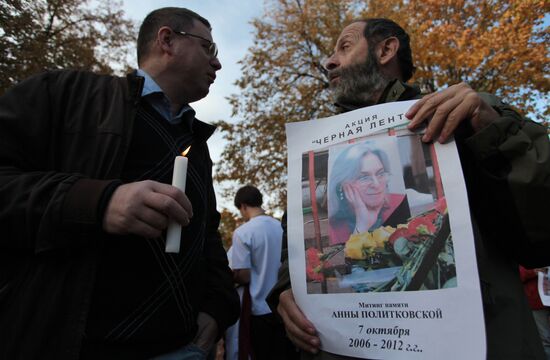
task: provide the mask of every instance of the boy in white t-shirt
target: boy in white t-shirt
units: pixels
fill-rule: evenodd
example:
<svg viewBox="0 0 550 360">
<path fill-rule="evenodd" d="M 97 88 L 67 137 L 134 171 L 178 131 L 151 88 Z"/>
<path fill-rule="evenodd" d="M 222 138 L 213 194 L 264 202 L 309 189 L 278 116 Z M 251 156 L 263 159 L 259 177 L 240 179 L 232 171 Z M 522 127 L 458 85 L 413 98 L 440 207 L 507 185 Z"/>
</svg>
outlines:
<svg viewBox="0 0 550 360">
<path fill-rule="evenodd" d="M 231 264 L 233 269 L 235 282 L 242 284 L 248 284 L 251 298 L 251 336 L 252 346 L 256 359 L 260 360 L 269 359 L 279 360 L 296 358 L 297 355 L 292 346 L 285 336 L 284 328 L 281 323 L 275 318 L 265 300 L 277 280 L 277 275 L 280 265 L 282 233 L 282 228 L 279 221 L 266 214 L 262 207 L 262 195 L 257 188 L 249 185 L 239 189 L 236 194 L 234 203 L 247 222 L 236 229 L 233 235 Z"/>
</svg>

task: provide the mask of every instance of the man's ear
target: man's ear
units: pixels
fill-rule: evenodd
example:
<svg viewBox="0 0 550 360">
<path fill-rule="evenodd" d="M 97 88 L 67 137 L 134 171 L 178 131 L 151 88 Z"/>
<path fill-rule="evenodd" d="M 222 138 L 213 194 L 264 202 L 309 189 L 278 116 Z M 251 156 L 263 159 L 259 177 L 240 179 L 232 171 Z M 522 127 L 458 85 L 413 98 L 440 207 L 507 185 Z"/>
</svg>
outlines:
<svg viewBox="0 0 550 360">
<path fill-rule="evenodd" d="M 397 54 L 400 45 L 399 40 L 395 37 L 389 37 L 377 44 L 377 52 L 378 60 L 380 65 L 385 65 L 391 62 L 393 58 L 397 58 Z"/>
<path fill-rule="evenodd" d="M 162 52 L 170 53 L 171 55 L 172 51 L 173 31 L 168 27 L 164 26 L 158 29 L 156 43 L 157 43 Z"/>
</svg>

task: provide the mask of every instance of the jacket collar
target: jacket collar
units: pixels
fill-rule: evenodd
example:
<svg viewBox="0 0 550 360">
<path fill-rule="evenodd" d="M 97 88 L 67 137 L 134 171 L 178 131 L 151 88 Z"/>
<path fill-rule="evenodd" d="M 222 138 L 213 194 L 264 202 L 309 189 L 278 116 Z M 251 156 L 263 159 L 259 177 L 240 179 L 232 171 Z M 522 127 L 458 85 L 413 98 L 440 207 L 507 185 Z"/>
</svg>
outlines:
<svg viewBox="0 0 550 360">
<path fill-rule="evenodd" d="M 206 123 L 195 118 L 193 122 L 193 133 L 195 137 L 199 140 L 205 141 L 209 139 L 209 137 L 213 134 L 216 129 L 216 126 Z"/>
<path fill-rule="evenodd" d="M 127 100 L 133 102 L 136 106 L 140 99 L 144 84 L 144 78 L 137 75 L 135 71 L 126 75 L 128 90 L 127 96 L 128 96 Z"/>
</svg>

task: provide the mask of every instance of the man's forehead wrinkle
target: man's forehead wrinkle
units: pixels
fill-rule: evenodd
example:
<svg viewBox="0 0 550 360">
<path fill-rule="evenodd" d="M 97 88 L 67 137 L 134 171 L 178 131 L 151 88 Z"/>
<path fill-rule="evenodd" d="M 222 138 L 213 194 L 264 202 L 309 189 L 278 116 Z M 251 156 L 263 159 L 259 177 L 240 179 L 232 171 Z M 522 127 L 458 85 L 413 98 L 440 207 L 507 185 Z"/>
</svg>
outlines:
<svg viewBox="0 0 550 360">
<path fill-rule="evenodd" d="M 340 37 L 337 41 L 337 45 L 341 45 L 341 43 L 347 40 L 351 40 L 356 41 L 362 37 L 363 36 L 362 31 L 356 28 L 350 28 L 344 30 Z"/>
<path fill-rule="evenodd" d="M 359 39 L 357 38 L 363 35 L 358 32 L 359 31 L 354 31 L 351 29 L 347 30 L 346 30 L 341 34 L 336 43 L 335 50 L 344 42 L 350 40 L 354 41 L 355 42 Z"/>
</svg>

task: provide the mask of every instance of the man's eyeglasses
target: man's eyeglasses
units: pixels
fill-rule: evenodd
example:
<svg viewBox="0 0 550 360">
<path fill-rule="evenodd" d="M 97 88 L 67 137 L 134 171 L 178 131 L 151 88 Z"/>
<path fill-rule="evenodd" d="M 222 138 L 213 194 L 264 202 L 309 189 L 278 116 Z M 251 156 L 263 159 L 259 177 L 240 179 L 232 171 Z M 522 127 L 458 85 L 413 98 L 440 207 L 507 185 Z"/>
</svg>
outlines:
<svg viewBox="0 0 550 360">
<path fill-rule="evenodd" d="M 209 45 L 207 49 L 208 51 L 208 55 L 212 57 L 212 58 L 217 57 L 218 53 L 218 49 L 216 44 L 212 41 L 201 36 L 193 34 L 183 31 L 173 31 L 177 34 L 184 36 L 188 36 L 200 39 L 207 42 Z"/>
</svg>

